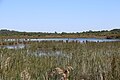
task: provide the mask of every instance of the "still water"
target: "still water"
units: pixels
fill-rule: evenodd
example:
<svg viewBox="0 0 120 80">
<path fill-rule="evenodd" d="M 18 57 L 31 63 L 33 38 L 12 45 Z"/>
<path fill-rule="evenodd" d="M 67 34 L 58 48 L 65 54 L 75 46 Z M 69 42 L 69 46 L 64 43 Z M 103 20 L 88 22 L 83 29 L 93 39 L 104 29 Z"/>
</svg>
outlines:
<svg viewBox="0 0 120 80">
<path fill-rule="evenodd" d="M 94 38 L 50 38 L 46 39 L 20 39 L 18 40 L 22 42 L 23 41 L 39 41 L 37 42 L 46 41 L 62 41 L 66 42 L 66 41 L 70 42 L 73 41 L 84 42 L 88 41 L 93 42 L 111 42 L 120 41 L 120 39 L 108 39 Z M 7 46 L 9 45 L 5 46 L 7 45 L 3 46 L 0 46 L 0 48 L 4 48 L 13 49 L 21 49 L 26 47 L 27 46 L 23 44 L 19 44 L 17 45 L 11 45 Z M 4 40 L 7 41 L 16 41 L 16 39 L 6 39 L 8 40 Z"/>
<path fill-rule="evenodd" d="M 39 41 L 37 42 L 46 41 L 64 41 L 64 42 L 68 41 L 69 42 L 74 41 L 81 42 L 82 43 L 87 41 L 92 42 L 111 42 L 120 41 L 120 39 L 106 39 L 92 38 L 51 38 L 47 39 L 20 39 L 18 40 L 22 42 L 23 41 Z M 29 54 L 35 56 L 40 56 L 40 57 L 44 56 L 48 56 L 55 57 L 53 56 L 58 57 L 66 57 L 66 59 L 71 59 L 72 58 L 72 54 L 71 53 L 69 54 L 64 53 L 63 51 L 42 51 L 40 50 L 32 51 L 28 49 L 27 50 L 27 54 Z M 27 43 L 26 45 L 24 44 L 18 44 L 16 45 L 6 45 L 0 46 L 0 48 L 5 49 L 23 49 L 28 47 Z M 5 41 L 16 41 L 16 39 L 8 39 Z"/>
<path fill-rule="evenodd" d="M 0 46 L 0 48 L 5 49 L 5 48 L 10 49 L 21 49 L 25 48 L 25 45 L 23 44 L 18 44 L 16 45 L 8 45 Z"/>
<path fill-rule="evenodd" d="M 65 40 L 72 41 L 76 41 L 83 42 L 88 41 L 95 42 L 99 41 L 100 42 L 105 42 L 116 41 L 120 41 L 120 39 L 109 39 L 95 38 L 50 38 L 44 39 L 45 38 L 41 39 L 18 39 L 18 41 L 67 41 Z M 16 41 L 16 39 L 6 39 L 8 40 L 4 40 L 7 41 Z"/>
</svg>

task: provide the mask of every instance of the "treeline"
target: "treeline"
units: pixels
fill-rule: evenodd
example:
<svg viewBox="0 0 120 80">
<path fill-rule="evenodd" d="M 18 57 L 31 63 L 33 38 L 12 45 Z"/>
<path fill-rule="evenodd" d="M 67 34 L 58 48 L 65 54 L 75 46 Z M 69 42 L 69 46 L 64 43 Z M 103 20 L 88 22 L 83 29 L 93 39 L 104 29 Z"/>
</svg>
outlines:
<svg viewBox="0 0 120 80">
<path fill-rule="evenodd" d="M 119 40 L 120 36 L 120 29 L 113 29 L 109 31 L 108 30 L 96 31 L 88 30 L 90 31 L 82 32 L 82 34 L 87 35 L 89 35 L 101 37 L 109 39 L 113 38 L 117 39 L 118 38 Z"/>
<path fill-rule="evenodd" d="M 120 29 L 114 29 L 107 31 L 109 30 L 95 31 L 90 30 L 85 32 L 78 32 L 72 33 L 62 32 L 60 33 L 56 32 L 52 33 L 44 32 L 21 32 L 12 30 L 2 29 L 0 31 L 0 37 L 22 37 L 37 38 L 54 38 L 52 37 L 57 38 L 76 38 L 80 37 L 91 38 L 109 38 L 107 39 L 115 38 L 119 38 L 120 40 Z"/>
</svg>

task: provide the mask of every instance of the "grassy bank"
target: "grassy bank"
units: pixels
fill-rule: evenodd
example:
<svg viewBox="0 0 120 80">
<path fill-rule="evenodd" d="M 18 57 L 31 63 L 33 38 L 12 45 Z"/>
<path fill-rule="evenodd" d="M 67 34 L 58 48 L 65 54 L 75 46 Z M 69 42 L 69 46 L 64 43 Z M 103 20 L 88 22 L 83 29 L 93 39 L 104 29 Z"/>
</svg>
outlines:
<svg viewBox="0 0 120 80">
<path fill-rule="evenodd" d="M 44 80 L 45 73 L 56 67 L 65 67 L 68 65 L 72 66 L 73 67 L 73 71 L 70 74 L 69 79 L 72 80 L 83 80 L 81 79 L 90 80 L 119 80 L 120 78 L 120 42 L 101 42 L 103 43 L 96 42 L 98 43 L 92 42 L 85 43 L 69 42 L 70 43 L 58 42 L 51 41 L 47 42 L 46 41 L 42 42 L 35 42 L 30 44 L 29 47 L 28 47 L 24 49 L 0 49 L 0 63 L 1 61 L 0 68 L 0 80 L 22 80 L 22 74 L 25 73 L 30 80 Z M 58 52 L 65 55 L 67 56 L 54 55 L 56 56 L 46 55 L 38 55 L 41 53 L 38 51 L 42 51 L 43 53 L 50 54 Z"/>
<path fill-rule="evenodd" d="M 120 39 L 120 29 L 113 29 L 108 31 L 108 30 L 96 31 L 88 30 L 90 31 L 83 32 L 79 32 L 73 33 L 75 32 L 71 33 L 63 32 L 59 33 L 55 32 L 54 33 L 42 32 L 22 32 L 11 30 L 13 31 L 4 29 L 2 30 L 0 30 L 0 39 L 20 39 L 21 38 L 28 39 L 43 38 L 100 38 L 115 39 Z"/>
</svg>

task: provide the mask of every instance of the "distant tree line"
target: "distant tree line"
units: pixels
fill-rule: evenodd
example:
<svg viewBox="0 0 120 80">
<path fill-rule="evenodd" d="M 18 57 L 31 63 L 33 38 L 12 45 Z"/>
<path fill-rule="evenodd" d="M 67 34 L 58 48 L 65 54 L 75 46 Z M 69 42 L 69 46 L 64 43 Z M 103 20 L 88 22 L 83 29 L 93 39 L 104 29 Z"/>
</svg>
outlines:
<svg viewBox="0 0 120 80">
<path fill-rule="evenodd" d="M 89 37 L 87 38 L 92 37 L 98 37 L 96 38 L 102 37 L 110 39 L 111 38 L 120 38 L 120 29 L 114 29 L 107 31 L 109 30 L 96 31 L 88 30 L 90 31 L 82 32 L 75 32 L 71 33 L 63 32 L 59 33 L 55 31 L 54 33 L 44 32 L 21 32 L 12 30 L 2 29 L 0 31 L 0 36 L 35 36 L 39 37 L 52 36 L 57 37 L 55 36 L 68 37 Z"/>
</svg>

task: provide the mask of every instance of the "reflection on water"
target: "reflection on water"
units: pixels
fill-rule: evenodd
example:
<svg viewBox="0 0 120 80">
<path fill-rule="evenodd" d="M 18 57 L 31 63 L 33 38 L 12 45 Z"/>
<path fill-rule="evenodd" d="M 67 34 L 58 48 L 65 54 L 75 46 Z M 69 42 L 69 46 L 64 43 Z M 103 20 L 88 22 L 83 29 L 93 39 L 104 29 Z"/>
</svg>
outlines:
<svg viewBox="0 0 120 80">
<path fill-rule="evenodd" d="M 57 57 L 61 57 L 72 58 L 72 54 L 65 54 L 64 52 L 60 51 L 44 51 L 38 50 L 34 52 L 28 52 L 28 54 L 42 57 L 43 56 L 48 56 Z"/>
<path fill-rule="evenodd" d="M 65 41 L 69 42 L 73 41 L 82 42 L 80 43 L 88 41 L 91 42 L 109 42 L 120 41 L 120 39 L 108 39 L 94 38 L 49 38 L 47 39 L 4 39 L 5 42 L 10 41 L 16 41 L 14 42 L 18 41 L 22 43 L 23 43 L 24 40 L 25 42 L 28 41 L 39 41 L 37 42 L 46 41 L 60 41 L 67 42 Z M 15 45 L 6 45 L 0 46 L 0 48 L 4 48 L 13 49 L 21 49 L 26 47 L 26 45 L 24 44 L 19 44 Z M 57 52 L 56 54 L 58 54 Z M 0 39 L 0 41 L 1 41 L 1 40 Z M 41 52 L 41 54 L 42 54 L 42 53 Z M 40 55 L 40 54 L 39 53 L 39 55 Z M 44 53 L 44 55 L 45 55 L 45 54 Z M 52 55 L 52 54 L 51 53 L 51 55 Z"/>
<path fill-rule="evenodd" d="M 40 57 L 45 56 L 58 57 L 63 57 L 71 59 L 72 58 L 72 54 L 66 54 L 62 51 L 47 51 L 37 50 L 34 52 L 27 49 L 27 54 L 29 54 L 35 56 L 39 56 Z M 8 45 L 0 46 L 0 48 L 4 49 L 8 48 L 6 49 L 23 49 L 27 46 L 23 44 L 19 44 L 17 45 Z"/>
<path fill-rule="evenodd" d="M 11 49 L 21 49 L 25 48 L 26 45 L 22 44 L 19 44 L 15 45 L 8 45 L 0 46 L 0 48 L 6 49 L 4 48 Z"/>
<path fill-rule="evenodd" d="M 69 42 L 72 41 L 85 42 L 85 41 L 98 42 L 98 41 L 101 42 L 105 42 L 116 41 L 120 41 L 120 39 L 108 39 L 94 38 L 51 38 L 47 39 L 30 39 L 30 41 L 40 41 L 38 42 L 43 41 L 62 41 L 66 42 L 67 39 Z"/>
<path fill-rule="evenodd" d="M 19 42 L 26 41 L 40 41 L 38 42 L 43 41 L 62 41 L 66 42 L 66 40 L 71 41 L 76 41 L 83 42 L 88 41 L 95 42 L 99 41 L 100 42 L 105 42 L 116 41 L 120 41 L 120 39 L 109 39 L 95 38 L 51 38 L 43 39 L 45 38 L 41 39 L 6 39 L 3 41 L 21 41 Z"/>
</svg>

